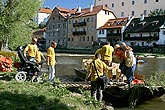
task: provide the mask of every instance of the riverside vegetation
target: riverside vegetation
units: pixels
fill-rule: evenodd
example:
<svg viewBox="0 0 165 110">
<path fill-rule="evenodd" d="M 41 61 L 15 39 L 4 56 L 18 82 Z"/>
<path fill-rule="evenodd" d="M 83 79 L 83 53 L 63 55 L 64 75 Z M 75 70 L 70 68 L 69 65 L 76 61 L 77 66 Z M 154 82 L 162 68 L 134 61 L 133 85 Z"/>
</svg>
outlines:
<svg viewBox="0 0 165 110">
<path fill-rule="evenodd" d="M 1 74 L 0 87 L 0 110 L 90 110 L 88 109 L 93 110 L 99 109 L 100 105 L 99 102 L 95 101 L 91 98 L 90 97 L 90 91 L 86 91 L 82 89 L 77 90 L 77 92 L 70 91 L 66 88 L 58 87 L 54 87 L 48 83 L 39 84 L 37 83 L 33 83 L 29 81 L 27 82 L 18 82 L 12 77 L 16 74 L 13 72 L 11 73 L 0 73 Z"/>
</svg>

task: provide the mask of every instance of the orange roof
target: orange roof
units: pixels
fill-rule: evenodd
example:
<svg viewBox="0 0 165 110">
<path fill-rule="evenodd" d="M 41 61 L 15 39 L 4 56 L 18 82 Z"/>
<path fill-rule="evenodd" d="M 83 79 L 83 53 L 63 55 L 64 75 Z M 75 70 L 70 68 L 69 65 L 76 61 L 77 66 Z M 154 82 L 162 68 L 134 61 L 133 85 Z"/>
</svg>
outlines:
<svg viewBox="0 0 165 110">
<path fill-rule="evenodd" d="M 44 29 L 35 30 L 35 31 L 31 33 L 34 35 L 43 35 L 43 34 L 46 30 L 46 28 L 42 28 Z"/>
<path fill-rule="evenodd" d="M 90 8 L 86 8 L 81 10 L 81 13 L 73 15 L 74 16 L 70 16 L 73 17 L 86 16 L 94 15 L 98 13 L 102 10 L 104 10 L 111 11 L 113 13 L 111 10 L 105 6 L 103 5 L 98 5 L 100 6 L 95 6 L 94 5 L 93 10 L 94 11 L 90 12 Z"/>
<path fill-rule="evenodd" d="M 56 7 L 59 11 L 62 16 L 65 17 L 76 12 L 76 10 L 72 9 L 74 10 L 70 10 L 65 8 L 60 7 Z"/>
<path fill-rule="evenodd" d="M 101 29 L 114 28 L 121 28 L 126 25 L 126 24 L 128 21 L 128 17 L 124 18 L 122 18 L 110 19 L 102 26 L 98 29 Z"/>
<path fill-rule="evenodd" d="M 49 8 L 40 8 L 39 11 L 41 13 L 46 13 L 51 14 L 52 12 L 53 11 Z"/>
</svg>

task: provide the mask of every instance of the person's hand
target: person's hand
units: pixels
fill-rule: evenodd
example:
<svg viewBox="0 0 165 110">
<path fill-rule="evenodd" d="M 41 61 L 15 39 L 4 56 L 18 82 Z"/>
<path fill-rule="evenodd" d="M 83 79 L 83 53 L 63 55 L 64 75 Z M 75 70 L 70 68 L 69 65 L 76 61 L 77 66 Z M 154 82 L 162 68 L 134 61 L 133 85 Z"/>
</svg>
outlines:
<svg viewBox="0 0 165 110">
<path fill-rule="evenodd" d="M 88 82 L 88 78 L 86 76 L 85 81 L 86 82 Z"/>
<path fill-rule="evenodd" d="M 114 64 L 113 63 L 112 68 L 116 68 L 116 66 L 118 65 Z"/>
</svg>

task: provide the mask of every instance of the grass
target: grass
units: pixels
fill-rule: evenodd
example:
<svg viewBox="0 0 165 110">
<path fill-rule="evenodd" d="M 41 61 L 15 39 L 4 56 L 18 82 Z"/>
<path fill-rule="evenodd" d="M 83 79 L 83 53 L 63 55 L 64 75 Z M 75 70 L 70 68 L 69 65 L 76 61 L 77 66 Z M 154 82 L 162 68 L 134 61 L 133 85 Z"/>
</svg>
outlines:
<svg viewBox="0 0 165 110">
<path fill-rule="evenodd" d="M 12 73 L 0 73 L 1 78 L 0 83 L 0 110 L 90 110 L 95 110 L 99 108 L 99 103 L 94 101 L 90 97 L 90 92 L 82 89 L 79 89 L 79 93 L 73 91 L 69 91 L 68 89 L 60 87 L 54 87 L 48 83 L 38 84 L 39 83 L 23 82 L 17 82 L 13 77 L 15 73 L 14 72 Z"/>
</svg>

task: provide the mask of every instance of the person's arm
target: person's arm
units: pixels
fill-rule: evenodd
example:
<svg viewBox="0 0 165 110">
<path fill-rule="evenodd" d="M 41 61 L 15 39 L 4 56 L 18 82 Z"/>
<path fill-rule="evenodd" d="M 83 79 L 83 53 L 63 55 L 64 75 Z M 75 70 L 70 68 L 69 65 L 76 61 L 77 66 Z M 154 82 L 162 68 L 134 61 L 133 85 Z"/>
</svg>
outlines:
<svg viewBox="0 0 165 110">
<path fill-rule="evenodd" d="M 50 65 L 49 63 L 50 61 L 50 49 L 48 47 L 47 54 L 47 64 Z"/>
<path fill-rule="evenodd" d="M 85 83 L 90 76 L 91 74 L 91 64 L 87 66 L 87 72 L 85 80 Z"/>
<path fill-rule="evenodd" d="M 46 62 L 46 59 L 42 53 L 41 52 L 41 56 Z"/>
<path fill-rule="evenodd" d="M 51 65 L 48 63 L 50 62 L 50 58 L 51 57 L 47 56 L 47 65 Z"/>
<path fill-rule="evenodd" d="M 28 51 L 28 46 L 29 46 L 28 44 L 24 50 L 24 55 L 26 58 L 26 51 Z"/>
</svg>

